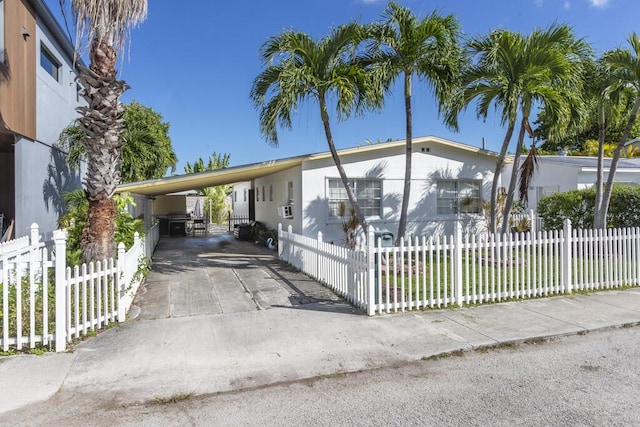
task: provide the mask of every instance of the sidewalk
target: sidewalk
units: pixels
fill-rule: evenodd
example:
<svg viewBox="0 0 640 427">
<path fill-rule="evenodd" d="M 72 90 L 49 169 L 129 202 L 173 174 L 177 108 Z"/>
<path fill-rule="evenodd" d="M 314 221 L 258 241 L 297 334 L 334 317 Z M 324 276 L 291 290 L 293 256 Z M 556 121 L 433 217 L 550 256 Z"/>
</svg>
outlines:
<svg viewBox="0 0 640 427">
<path fill-rule="evenodd" d="M 349 305 L 318 283 L 275 259 L 272 252 L 249 243 L 237 241 L 224 233 L 202 237 L 162 239 L 155 253 L 153 267 L 129 314 L 130 320 L 75 346 L 67 353 L 0 357 L 0 414 L 22 407 L 47 400 L 57 393 L 57 401 L 75 401 L 74 396 L 86 395 L 115 404 L 129 405 L 187 394 L 201 395 L 402 364 L 456 351 L 468 351 L 489 346 L 640 324 L 640 288 L 443 310 L 418 311 L 369 317 Z"/>
<path fill-rule="evenodd" d="M 486 346 L 539 340 L 545 338 L 640 324 L 640 289 L 621 290 L 463 308 L 378 316 L 373 318 L 343 310 L 328 310 L 323 301 L 247 312 L 131 321 L 76 346 L 71 353 L 0 358 L 0 413 L 47 399 L 59 390 L 63 393 L 97 393 L 114 403 L 131 404 L 188 393 L 196 395 L 227 391 L 406 363 L 458 350 L 469 351 Z"/>
</svg>

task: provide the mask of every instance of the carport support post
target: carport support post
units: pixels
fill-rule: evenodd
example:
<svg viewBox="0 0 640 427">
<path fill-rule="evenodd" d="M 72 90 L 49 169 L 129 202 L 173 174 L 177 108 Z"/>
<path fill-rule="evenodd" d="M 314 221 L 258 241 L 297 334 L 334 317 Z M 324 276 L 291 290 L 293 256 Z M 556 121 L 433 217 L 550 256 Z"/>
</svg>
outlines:
<svg viewBox="0 0 640 427">
<path fill-rule="evenodd" d="M 367 290 L 368 288 L 367 297 L 367 314 L 371 316 L 375 315 L 375 276 L 374 231 L 373 226 L 369 225 L 367 232 L 367 247 L 366 256 L 368 268 L 367 271 Z"/>
<path fill-rule="evenodd" d="M 53 234 L 55 249 L 55 352 L 64 352 L 66 348 L 67 337 L 66 322 L 67 315 L 66 310 L 67 306 L 66 301 L 66 244 L 67 236 L 65 230 L 55 230 Z"/>
</svg>

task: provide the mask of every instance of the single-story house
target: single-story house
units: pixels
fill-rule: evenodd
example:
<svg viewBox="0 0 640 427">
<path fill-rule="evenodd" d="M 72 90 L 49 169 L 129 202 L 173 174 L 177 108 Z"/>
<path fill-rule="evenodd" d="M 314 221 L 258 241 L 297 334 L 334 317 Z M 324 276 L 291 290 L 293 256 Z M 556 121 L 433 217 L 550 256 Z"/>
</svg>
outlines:
<svg viewBox="0 0 640 427">
<path fill-rule="evenodd" d="M 347 196 L 330 152 L 324 152 L 204 172 L 121 185 L 118 190 L 150 196 L 216 185 L 233 184 L 232 200 L 234 205 L 234 215 L 245 215 L 274 229 L 281 223 L 285 229 L 290 225 L 296 233 L 314 237 L 321 231 L 325 241 L 341 242 L 343 235 L 341 228 L 342 220 L 338 213 L 340 202 L 347 202 Z M 413 139 L 412 182 L 408 216 L 407 234 L 417 236 L 452 233 L 455 222 L 460 220 L 469 232 L 481 231 L 485 224 L 481 212 L 483 202 L 489 198 L 497 154 L 488 150 L 432 136 Z M 397 233 L 404 180 L 405 162 L 405 140 L 342 149 L 338 152 L 355 193 L 371 225 L 378 231 Z"/>
<path fill-rule="evenodd" d="M 552 155 L 554 156 L 540 156 L 537 168 L 528 189 L 528 209 L 536 210 L 541 197 L 555 193 L 579 189 L 589 188 L 595 185 L 597 173 L 597 157 Z M 635 185 L 640 184 L 640 158 L 621 158 L 618 163 L 614 182 Z M 502 181 L 507 187 L 511 176 L 512 164 L 508 164 L 502 174 Z M 604 158 L 604 182 L 606 182 L 612 158 Z"/>
</svg>

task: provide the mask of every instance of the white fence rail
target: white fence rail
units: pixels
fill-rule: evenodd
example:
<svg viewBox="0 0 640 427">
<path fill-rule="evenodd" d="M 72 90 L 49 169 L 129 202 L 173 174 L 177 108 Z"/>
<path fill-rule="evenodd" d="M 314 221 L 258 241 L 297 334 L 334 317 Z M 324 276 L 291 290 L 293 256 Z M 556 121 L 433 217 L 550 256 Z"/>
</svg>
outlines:
<svg viewBox="0 0 640 427">
<path fill-rule="evenodd" d="M 68 342 L 104 327 L 110 323 L 124 321 L 142 278 L 137 272 L 141 261 L 152 252 L 158 240 L 153 237 L 143 240 L 136 233 L 133 246 L 126 252 L 123 243 L 118 244 L 117 258 L 71 267 L 66 265 L 66 233 L 62 230 L 54 231 L 54 252 L 49 251 L 40 238 L 38 227 L 34 224 L 26 243 L 14 244 L 10 251 L 4 247 L 0 255 L 0 349 L 7 352 L 11 347 L 20 350 L 25 346 L 32 349 L 39 345 L 50 346 L 54 343 L 56 351 L 64 351 Z"/>
<path fill-rule="evenodd" d="M 279 230 L 279 253 L 281 259 L 319 280 L 370 314 L 486 303 L 538 297 L 577 291 L 607 289 L 640 284 L 640 228 L 596 230 L 573 230 L 568 219 L 562 231 L 544 231 L 498 235 L 463 235 L 459 224 L 453 236 L 403 240 L 397 247 L 380 247 L 380 241 L 374 243 L 374 233 L 370 232 L 365 252 L 350 251 L 321 242 L 321 235 L 315 240 Z"/>
</svg>

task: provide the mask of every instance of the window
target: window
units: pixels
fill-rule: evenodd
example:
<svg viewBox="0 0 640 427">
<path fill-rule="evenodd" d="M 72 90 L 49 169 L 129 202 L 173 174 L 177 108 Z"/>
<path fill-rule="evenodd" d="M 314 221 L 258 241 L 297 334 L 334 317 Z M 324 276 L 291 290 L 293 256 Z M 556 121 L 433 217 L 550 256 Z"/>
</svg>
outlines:
<svg viewBox="0 0 640 427">
<path fill-rule="evenodd" d="M 262 186 L 262 197 L 263 201 L 266 201 L 266 197 L 265 186 Z"/>
<path fill-rule="evenodd" d="M 41 67 L 47 71 L 56 81 L 59 81 L 59 72 L 61 65 L 57 60 L 53 54 L 43 45 L 41 45 L 40 54 L 40 63 Z"/>
<path fill-rule="evenodd" d="M 246 202 L 247 202 L 247 189 L 244 189 L 243 196 L 243 201 Z"/>
<path fill-rule="evenodd" d="M 364 215 L 367 217 L 382 217 L 382 184 L 381 180 L 371 179 L 353 179 L 348 182 L 353 190 Z M 343 185 L 341 179 L 329 179 L 327 192 L 328 196 L 329 214 L 329 218 L 339 218 L 340 203 L 344 203 L 349 207 L 349 203 L 346 190 Z"/>
<path fill-rule="evenodd" d="M 4 1 L 0 0 L 0 62 L 4 63 L 5 61 L 5 56 L 4 33 Z"/>
<path fill-rule="evenodd" d="M 270 184 L 269 189 L 269 201 L 273 202 L 273 186 L 274 185 Z"/>
<path fill-rule="evenodd" d="M 237 191 L 234 191 L 233 194 L 233 200 L 235 204 L 237 201 Z"/>
<path fill-rule="evenodd" d="M 259 187 L 257 187 L 255 188 L 256 198 L 256 202 L 260 201 L 260 196 Z"/>
<path fill-rule="evenodd" d="M 437 183 L 437 215 L 448 215 L 462 213 L 480 213 L 481 199 L 480 194 L 481 180 L 439 180 Z"/>
<path fill-rule="evenodd" d="M 288 181 L 286 190 L 287 198 L 286 203 L 291 204 L 292 204 L 294 199 L 293 188 L 293 181 Z"/>
</svg>

